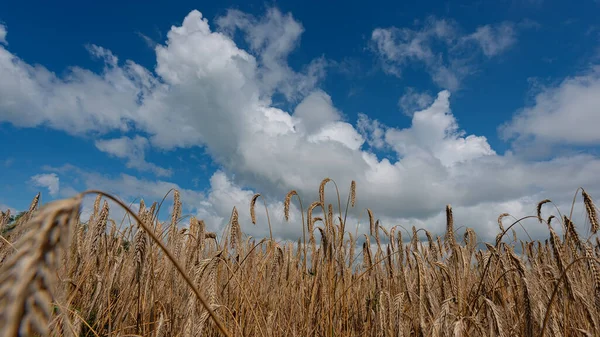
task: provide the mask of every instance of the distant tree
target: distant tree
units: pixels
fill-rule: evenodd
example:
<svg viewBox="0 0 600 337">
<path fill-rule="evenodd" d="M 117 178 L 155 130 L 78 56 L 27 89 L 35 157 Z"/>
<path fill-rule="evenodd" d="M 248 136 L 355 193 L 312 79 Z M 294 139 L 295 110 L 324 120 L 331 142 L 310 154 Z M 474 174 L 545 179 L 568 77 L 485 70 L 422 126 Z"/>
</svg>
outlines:
<svg viewBox="0 0 600 337">
<path fill-rule="evenodd" d="M 18 220 L 28 212 L 26 211 L 22 211 L 15 215 L 11 215 L 9 218 L 8 224 L 2 228 L 2 230 L 0 234 L 4 236 L 5 235 L 10 232 L 16 227 L 17 223 Z"/>
<path fill-rule="evenodd" d="M 9 219 L 9 224 L 16 224 L 17 221 L 28 212 L 26 211 L 22 211 L 15 215 L 11 215 L 11 217 Z"/>
</svg>

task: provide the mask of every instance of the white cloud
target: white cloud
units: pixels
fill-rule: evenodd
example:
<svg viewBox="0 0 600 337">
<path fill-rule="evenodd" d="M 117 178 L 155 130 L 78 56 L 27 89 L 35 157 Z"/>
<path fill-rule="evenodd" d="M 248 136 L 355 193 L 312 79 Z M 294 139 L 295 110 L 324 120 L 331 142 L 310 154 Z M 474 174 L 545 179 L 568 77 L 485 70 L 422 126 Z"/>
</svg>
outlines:
<svg viewBox="0 0 600 337">
<path fill-rule="evenodd" d="M 432 157 L 440 161 L 443 166 L 450 167 L 459 162 L 468 161 L 484 156 L 495 154 L 484 136 L 465 135 L 458 127 L 456 120 L 450 111 L 449 98 L 449 91 L 442 91 L 430 107 L 415 113 L 412 120 L 412 126 L 408 129 L 399 130 L 395 129 L 388 130 L 385 136 L 386 142 L 392 146 L 399 155 L 404 157 L 414 155 L 419 156 L 423 155 Z"/>
<path fill-rule="evenodd" d="M 411 62 L 418 62 L 423 63 L 436 83 L 444 87 L 456 88 L 458 84 L 458 68 L 455 74 L 449 71 L 443 61 L 441 53 L 436 53 L 433 49 L 432 45 L 434 41 L 438 41 L 447 45 L 451 45 L 456 42 L 457 28 L 454 22 L 446 20 L 439 20 L 430 16 L 425 22 L 422 29 L 418 30 L 414 30 L 407 28 L 377 28 L 372 32 L 371 39 L 374 44 L 375 51 L 381 56 L 385 70 L 388 72 L 397 76 L 401 76 L 402 68 Z"/>
<path fill-rule="evenodd" d="M 258 199 L 255 208 L 255 212 L 257 219 L 257 225 L 252 224 L 250 216 L 250 201 L 255 192 L 241 187 L 229 179 L 223 171 L 217 171 L 210 179 L 210 192 L 205 200 L 199 205 L 197 213 L 200 218 L 206 219 L 207 223 L 216 228 L 221 224 L 228 221 L 233 207 L 236 206 L 239 216 L 239 220 L 242 225 L 244 233 L 258 238 L 269 237 L 268 222 L 262 197 Z M 282 200 L 272 200 L 267 197 L 267 207 L 273 231 L 273 235 L 278 238 L 295 240 L 302 232 L 299 211 L 293 203 L 290 208 L 290 223 L 286 222 L 283 216 L 283 210 L 284 208 Z"/>
<path fill-rule="evenodd" d="M 386 145 L 384 140 L 385 132 L 385 126 L 377 120 L 371 120 L 366 114 L 360 113 L 358 114 L 357 127 L 358 131 L 367 142 L 370 146 L 376 149 L 383 149 Z"/>
<path fill-rule="evenodd" d="M 170 169 L 166 169 L 145 161 L 145 153 L 149 147 L 149 141 L 145 138 L 139 135 L 132 138 L 124 136 L 119 138 L 104 140 L 99 140 L 95 142 L 95 146 L 100 150 L 114 156 L 127 159 L 126 167 L 133 168 L 143 171 L 150 171 L 154 173 L 158 176 L 169 176 L 173 173 Z"/>
<path fill-rule="evenodd" d="M 157 84 L 155 80 L 146 69 L 128 60 L 123 67 L 118 67 L 111 63 L 106 64 L 104 72 L 99 75 L 82 68 L 72 67 L 64 78 L 60 78 L 42 66 L 32 66 L 27 64 L 0 45 L 0 117 L 1 122 L 9 122 L 19 127 L 33 127 L 44 125 L 76 135 L 87 133 L 102 133 L 112 130 L 126 130 L 130 128 L 129 122 L 136 119 L 139 108 L 136 100 L 149 94 L 149 90 Z"/>
<path fill-rule="evenodd" d="M 358 204 L 352 219 L 356 219 L 361 209 L 369 207 L 390 226 L 404 221 L 419 224 L 431 229 L 443 228 L 442 213 L 446 204 L 452 203 L 463 224 L 486 231 L 502 211 L 534 211 L 536 201 L 548 197 L 565 204 L 578 186 L 583 186 L 593 195 L 600 195 L 600 184 L 593 173 L 600 171 L 600 159 L 590 155 L 563 156 L 542 162 L 527 162 L 512 154 L 497 155 L 483 136 L 468 134 L 461 130 L 451 110 L 448 91 L 440 91 L 434 101 L 413 113 L 410 127 L 402 128 L 386 125 L 365 115 L 354 125 L 348 123 L 327 94 L 315 88 L 316 78 L 307 70 L 297 73 L 287 64 L 286 57 L 298 43 L 301 27 L 291 16 L 274 11 L 259 19 L 237 12 L 229 12 L 219 23 L 223 32 L 213 31 L 200 12 L 191 11 L 180 26 L 171 27 L 166 42 L 156 45 L 157 63 L 155 74 L 131 61 L 120 62 L 110 51 L 90 46 L 90 52 L 104 61 L 105 67 L 99 75 L 77 67 L 64 79 L 39 66 L 33 67 L 18 59 L 5 48 L 0 47 L 0 72 L 7 75 L 0 78 L 0 120 L 24 127 L 44 125 L 76 135 L 127 132 L 127 136 L 99 141 L 97 147 L 126 160 L 133 167 L 152 168 L 143 155 L 147 148 L 166 150 L 199 146 L 205 148 L 220 169 L 212 176 L 210 188 L 204 193 L 183 188 L 167 181 L 143 180 L 126 174 L 110 177 L 96 173 L 76 171 L 88 188 L 101 188 L 127 199 L 143 196 L 147 200 L 160 200 L 169 189 L 178 187 L 188 208 L 217 227 L 228 220 L 233 205 L 239 206 L 240 216 L 246 219 L 249 199 L 255 190 L 267 196 L 274 231 L 283 237 L 295 239 L 302 227 L 283 223 L 281 199 L 291 189 L 296 189 L 307 205 L 316 197 L 319 183 L 326 176 L 337 181 L 343 200 L 352 179 L 357 181 Z M 430 37 L 452 41 L 458 36 L 453 24 L 436 22 L 427 23 L 426 33 L 400 30 L 394 34 L 407 35 L 409 43 L 401 48 L 383 45 L 397 58 L 437 59 L 429 44 Z M 300 100 L 293 113 L 275 107 L 272 100 L 278 90 L 294 102 Z M 250 47 L 248 51 L 241 49 L 229 35 L 233 29 L 240 29 Z M 243 229 L 262 237 L 268 230 L 264 218 L 256 227 L 249 225 Z M 439 67 L 434 75 L 451 76 L 455 66 L 447 64 L 448 75 Z M 373 149 L 385 148 L 394 152 L 380 159 Z M 332 196 L 332 188 L 328 187 L 328 201 Z"/>
<path fill-rule="evenodd" d="M 58 193 L 60 188 L 59 178 L 56 173 L 50 173 L 46 174 L 38 174 L 31 177 L 30 180 L 34 186 L 47 188 L 50 195 L 55 197 Z"/>
<path fill-rule="evenodd" d="M 472 39 L 478 43 L 487 57 L 493 57 L 505 51 L 516 43 L 516 32 L 514 24 L 509 22 L 504 22 L 496 26 L 488 25 L 478 27 L 476 31 L 465 38 L 467 40 Z"/>
<path fill-rule="evenodd" d="M 336 122 L 342 119 L 342 114 L 334 107 L 330 96 L 320 90 L 316 90 L 307 96 L 301 103 L 296 106 L 293 116 L 299 119 L 301 127 L 309 133 L 313 133 L 321 129 L 326 124 Z"/>
<path fill-rule="evenodd" d="M 439 19 L 430 16 L 423 23 L 421 29 L 399 28 L 395 27 L 374 29 L 371 35 L 374 50 L 380 57 L 385 71 L 396 76 L 400 77 L 403 69 L 413 62 L 423 65 L 435 84 L 445 89 L 454 90 L 458 89 L 463 78 L 475 71 L 474 60 L 477 54 L 470 42 L 475 42 L 487 57 L 495 56 L 505 51 L 516 42 L 516 35 L 514 24 L 507 22 L 479 27 L 474 33 L 467 35 L 462 33 L 457 23 L 451 20 Z"/>
<path fill-rule="evenodd" d="M 359 150 L 364 142 L 364 140 L 361 135 L 357 132 L 351 124 L 340 122 L 329 124 L 322 128 L 317 134 L 311 135 L 308 137 L 308 141 L 315 143 L 331 141 L 335 141 L 340 143 L 352 150 Z"/>
<path fill-rule="evenodd" d="M 147 46 L 149 48 L 155 50 L 153 49 L 157 46 L 157 42 L 156 42 L 151 38 L 146 35 L 139 32 L 136 32 L 136 33 L 144 42 Z"/>
<path fill-rule="evenodd" d="M 264 17 L 258 18 L 237 10 L 228 10 L 226 15 L 216 20 L 218 27 L 229 36 L 233 36 L 237 28 L 245 33 L 245 38 L 251 49 L 258 57 L 257 81 L 261 87 L 263 93 L 269 98 L 275 90 L 281 92 L 289 99 L 294 99 L 311 91 L 325 72 L 326 63 L 324 59 L 320 58 L 313 61 L 306 67 L 304 73 L 296 73 L 287 65 L 286 58 L 299 43 L 300 36 L 304 31 L 303 27 L 290 13 L 283 15 L 278 9 L 272 8 L 267 10 Z"/>
<path fill-rule="evenodd" d="M 14 208 L 2 203 L 0 203 L 0 211 L 4 212 L 9 211 L 10 211 L 10 213 L 14 215 L 19 213 L 18 212 L 15 208 Z"/>
<path fill-rule="evenodd" d="M 102 190 L 126 199 L 143 198 L 150 200 L 159 201 L 163 198 L 168 191 L 172 189 L 179 189 L 182 202 L 186 203 L 186 206 L 191 207 L 199 200 L 204 200 L 204 194 L 198 191 L 182 188 L 176 184 L 169 182 L 144 179 L 125 174 L 121 174 L 115 178 L 111 178 L 101 174 L 93 172 L 83 172 L 79 170 L 75 170 L 84 180 L 85 186 L 90 189 L 96 189 L 101 188 Z"/>
<path fill-rule="evenodd" d="M 417 92 L 414 88 L 408 87 L 398 101 L 398 105 L 401 109 L 404 114 L 411 116 L 416 111 L 424 109 L 432 103 L 434 99 L 428 92 Z"/>
<path fill-rule="evenodd" d="M 8 43 L 6 39 L 7 34 L 7 30 L 5 26 L 1 24 L 0 25 L 0 44 L 8 44 Z"/>
<path fill-rule="evenodd" d="M 111 51 L 99 46 L 95 45 L 87 45 L 86 48 L 91 55 L 99 59 L 103 60 L 107 67 L 114 67 L 118 66 L 118 59 Z"/>
<path fill-rule="evenodd" d="M 518 111 L 512 119 L 500 128 L 501 134 L 507 139 L 515 139 L 520 142 L 534 141 L 534 143 L 560 145 L 600 145 L 600 135 L 596 127 L 600 124 L 600 114 L 598 110 L 600 103 L 600 66 L 595 66 L 585 74 L 567 78 L 557 86 L 544 88 L 535 97 L 535 104 Z"/>
</svg>

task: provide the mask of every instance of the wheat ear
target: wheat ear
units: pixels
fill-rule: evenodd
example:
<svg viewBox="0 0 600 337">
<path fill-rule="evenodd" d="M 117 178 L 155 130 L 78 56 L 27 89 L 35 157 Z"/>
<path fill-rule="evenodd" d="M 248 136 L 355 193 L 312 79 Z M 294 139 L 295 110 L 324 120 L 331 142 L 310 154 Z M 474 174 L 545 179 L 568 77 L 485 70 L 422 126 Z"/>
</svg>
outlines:
<svg viewBox="0 0 600 337">
<path fill-rule="evenodd" d="M 0 269 L 0 324 L 3 328 L 0 336 L 31 335 L 35 333 L 42 335 L 48 335 L 48 323 L 52 315 L 53 290 L 55 289 L 55 272 L 58 268 L 61 250 L 68 246 L 69 242 L 70 228 L 78 219 L 79 210 L 81 203 L 81 195 L 73 198 L 53 202 L 44 206 L 40 211 L 28 224 L 31 228 L 19 241 L 16 246 L 17 250 Z"/>
</svg>

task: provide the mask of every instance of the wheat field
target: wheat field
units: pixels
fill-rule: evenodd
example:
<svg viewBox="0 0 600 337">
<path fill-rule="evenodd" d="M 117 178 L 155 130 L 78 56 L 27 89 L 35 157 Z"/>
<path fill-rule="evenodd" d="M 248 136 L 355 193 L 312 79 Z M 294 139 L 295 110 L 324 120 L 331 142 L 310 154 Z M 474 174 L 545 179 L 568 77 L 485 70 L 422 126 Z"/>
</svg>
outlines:
<svg viewBox="0 0 600 337">
<path fill-rule="evenodd" d="M 586 210 L 591 233 L 579 232 L 569 216 L 559 214 L 543 220 L 542 208 L 554 209 L 550 200 L 541 200 L 533 217 L 548 228 L 547 240 L 523 242 L 511 234 L 518 221 L 507 221 L 508 213 L 498 217 L 498 234 L 494 242 L 481 243 L 472 229 L 455 229 L 451 205 L 446 206 L 446 234 L 435 237 L 425 229 L 381 226 L 374 213 L 368 210 L 369 233 L 359 237 L 346 227 L 347 210 L 355 206 L 356 186 L 352 182 L 348 199 L 334 205 L 325 203 L 325 185 L 333 181 L 325 178 L 319 187 L 319 200 L 305 204 L 294 190 L 285 197 L 285 218 L 289 220 L 290 204 L 300 205 L 303 235 L 296 242 L 274 241 L 272 227 L 268 238 L 257 239 L 244 235 L 244 227 L 253 225 L 239 223 L 237 208 L 233 209 L 228 225 L 222 232 L 209 232 L 201 218 L 182 218 L 179 193 L 176 189 L 169 194 L 174 206 L 169 221 L 158 221 L 157 216 L 161 203 L 154 202 L 149 208 L 142 201 L 138 212 L 129 211 L 132 221 L 120 227 L 118 219 L 112 219 L 107 199 L 127 208 L 116 198 L 98 191 L 89 191 L 71 198 L 39 206 L 39 194 L 34 198 L 28 211 L 16 221 L 10 222 L 10 211 L 0 213 L 0 336 L 415 336 L 600 336 L 600 248 L 597 210 L 590 196 L 582 189 L 577 190 Z M 90 219 L 81 219 L 82 197 L 97 195 Z M 256 212 L 265 211 L 255 204 L 261 196 L 257 194 L 249 202 L 252 221 L 256 223 Z"/>
</svg>

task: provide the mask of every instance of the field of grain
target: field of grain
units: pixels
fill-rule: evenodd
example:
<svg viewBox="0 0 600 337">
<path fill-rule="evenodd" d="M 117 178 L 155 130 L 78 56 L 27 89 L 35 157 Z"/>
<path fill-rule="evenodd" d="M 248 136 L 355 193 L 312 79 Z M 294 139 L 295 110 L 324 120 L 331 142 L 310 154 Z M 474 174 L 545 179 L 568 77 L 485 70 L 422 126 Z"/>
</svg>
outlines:
<svg viewBox="0 0 600 337">
<path fill-rule="evenodd" d="M 354 207 L 355 183 L 350 186 L 349 198 L 333 205 L 325 203 L 324 189 L 330 179 L 324 179 L 319 189 L 319 200 L 307 203 L 292 190 L 285 198 L 285 217 L 289 218 L 289 205 L 294 202 L 302 208 L 303 234 L 297 242 L 277 242 L 269 238 L 250 238 L 243 233 L 243 228 L 254 224 L 239 224 L 237 209 L 233 209 L 229 223 L 221 233 L 208 232 L 202 219 L 182 218 L 179 194 L 175 189 L 168 196 L 175 202 L 170 221 L 158 221 L 157 216 L 161 204 L 140 205 L 139 212 L 131 212 L 131 222 L 119 227 L 120 219 L 112 219 L 107 200 L 117 200 L 97 191 L 93 212 L 89 219 L 80 219 L 83 195 L 38 206 L 39 194 L 33 201 L 28 212 L 12 223 L 8 212 L 0 213 L 0 336 L 202 336 L 578 336 L 600 336 L 600 242 L 596 234 L 599 228 L 596 208 L 590 196 L 582 188 L 576 193 L 586 210 L 592 233 L 579 233 L 568 215 L 561 215 L 550 200 L 540 201 L 533 216 L 548 227 L 548 238 L 543 241 L 522 241 L 512 235 L 512 227 L 519 224 L 503 213 L 498 219 L 498 235 L 495 242 L 481 243 L 472 229 L 455 229 L 451 205 L 446 207 L 447 225 L 444 237 L 435 237 L 424 229 L 381 226 L 374 213 L 367 210 L 370 233 L 359 238 L 346 225 L 346 209 Z M 249 201 L 252 218 L 261 211 L 260 194 Z M 541 217 L 543 207 L 558 214 L 547 219 Z"/>
</svg>

